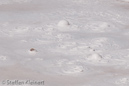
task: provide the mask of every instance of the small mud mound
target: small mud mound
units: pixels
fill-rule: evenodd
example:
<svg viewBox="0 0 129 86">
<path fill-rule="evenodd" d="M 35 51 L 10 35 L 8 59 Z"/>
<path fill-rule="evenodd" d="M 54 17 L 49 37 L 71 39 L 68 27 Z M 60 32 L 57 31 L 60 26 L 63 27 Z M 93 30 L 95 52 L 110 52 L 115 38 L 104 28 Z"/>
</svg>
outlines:
<svg viewBox="0 0 129 86">
<path fill-rule="evenodd" d="M 99 54 L 95 53 L 91 53 L 93 54 L 88 55 L 86 59 L 87 60 L 93 62 L 99 62 L 104 58 Z"/>
<path fill-rule="evenodd" d="M 70 25 L 70 23 L 66 20 L 62 20 L 58 22 L 60 23 L 56 24 L 60 27 L 66 27 Z"/>
<path fill-rule="evenodd" d="M 37 52 L 37 50 L 33 48 L 32 48 L 28 51 L 30 55 L 35 55 Z"/>
<path fill-rule="evenodd" d="M 57 27 L 59 31 L 63 31 L 63 32 L 67 31 L 71 31 L 72 28 L 71 27 L 70 23 L 66 20 L 63 20 L 59 21 L 57 25 L 59 27 Z"/>
</svg>

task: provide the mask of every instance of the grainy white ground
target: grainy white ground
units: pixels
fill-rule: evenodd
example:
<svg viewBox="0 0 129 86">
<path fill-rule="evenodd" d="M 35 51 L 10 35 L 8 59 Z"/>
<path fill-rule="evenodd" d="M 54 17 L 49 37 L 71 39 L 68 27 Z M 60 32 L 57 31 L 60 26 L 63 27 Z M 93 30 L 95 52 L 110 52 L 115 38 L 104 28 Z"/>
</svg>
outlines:
<svg viewBox="0 0 129 86">
<path fill-rule="evenodd" d="M 44 86 L 129 86 L 129 0 L 0 0 L 0 80 L 1 86 L 20 86 L 18 85 L 3 85 L 2 81 L 7 79 L 12 80 L 16 79 L 21 80 L 28 80 L 26 79 L 34 80 L 44 80 L 45 83 Z M 27 84 L 23 86 L 32 86 Z"/>
</svg>

